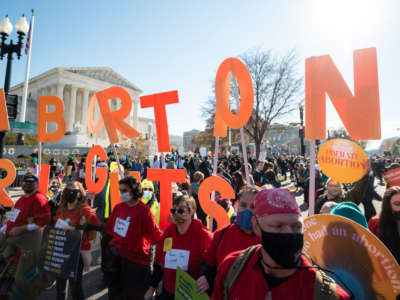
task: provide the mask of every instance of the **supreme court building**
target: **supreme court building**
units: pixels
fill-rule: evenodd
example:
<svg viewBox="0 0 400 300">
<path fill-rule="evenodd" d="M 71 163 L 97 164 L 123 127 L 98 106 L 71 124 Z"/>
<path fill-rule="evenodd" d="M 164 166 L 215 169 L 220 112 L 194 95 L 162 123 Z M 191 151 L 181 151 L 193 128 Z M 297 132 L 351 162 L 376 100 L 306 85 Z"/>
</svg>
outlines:
<svg viewBox="0 0 400 300">
<path fill-rule="evenodd" d="M 130 94 L 133 103 L 131 112 L 126 121 L 139 131 L 144 139 L 146 138 L 151 154 L 156 153 L 157 145 L 155 128 L 155 123 L 153 119 L 138 117 L 139 101 L 139 96 L 144 92 L 136 86 L 108 67 L 57 67 L 30 79 L 28 91 L 28 97 L 26 113 L 26 122 L 37 123 L 37 112 L 38 96 L 51 95 L 55 95 L 64 101 L 64 112 L 63 116 L 66 121 L 66 134 L 58 143 L 46 143 L 46 146 L 53 146 L 58 147 L 62 146 L 77 147 L 91 147 L 94 143 L 105 147 L 109 145 L 107 133 L 104 127 L 100 132 L 94 135 L 88 131 L 87 126 L 88 106 L 91 98 L 97 92 L 115 86 L 123 87 Z M 18 113 L 20 113 L 24 84 L 20 83 L 10 89 L 10 94 L 15 94 L 19 96 Z M 117 110 L 120 106 L 120 99 L 111 99 L 111 110 Z M 96 103 L 94 113 L 94 121 L 96 124 L 100 114 L 100 110 Z M 48 124 L 48 131 L 55 131 L 56 127 L 55 122 Z M 131 143 L 125 139 L 124 143 Z"/>
</svg>

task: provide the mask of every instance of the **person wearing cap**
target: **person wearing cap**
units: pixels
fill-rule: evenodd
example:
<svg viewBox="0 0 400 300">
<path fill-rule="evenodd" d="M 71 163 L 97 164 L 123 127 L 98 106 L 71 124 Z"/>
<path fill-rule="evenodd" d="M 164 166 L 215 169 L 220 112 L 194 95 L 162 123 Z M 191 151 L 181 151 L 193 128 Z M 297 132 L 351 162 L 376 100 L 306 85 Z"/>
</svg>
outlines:
<svg viewBox="0 0 400 300">
<path fill-rule="evenodd" d="M 342 202 L 333 207 L 331 211 L 330 210 L 330 214 L 334 215 L 338 215 L 349 219 L 355 222 L 368 229 L 368 224 L 366 219 L 364 215 L 358 206 L 353 202 Z"/>
<path fill-rule="evenodd" d="M 254 234 L 252 227 L 251 219 L 254 214 L 254 198 L 260 190 L 258 186 L 245 185 L 238 194 L 239 200 L 237 208 L 237 216 L 235 222 L 215 232 L 210 246 L 204 256 L 204 260 L 202 261 L 201 276 L 196 282 L 196 287 L 199 294 L 200 294 L 206 291 L 212 292 L 212 289 L 218 266 L 224 259 L 230 253 L 245 249 L 249 247 L 260 243 L 259 237 Z"/>
<path fill-rule="evenodd" d="M 28 270 L 36 265 L 40 249 L 42 235 L 40 228 L 50 223 L 50 207 L 45 196 L 38 191 L 38 177 L 28 172 L 23 178 L 23 181 L 21 186 L 24 193 L 17 201 L 6 224 L 1 227 L 0 232 L 7 235 L 6 247 L 3 253 L 4 258 L 9 262 L 19 251 L 21 252 L 15 276 L 14 286 L 14 290 L 21 299 L 34 299 L 35 294 L 37 297 L 36 291 L 32 291 L 32 289 L 24 275 Z"/>
<path fill-rule="evenodd" d="M 153 215 L 155 216 L 157 224 L 159 224 L 160 216 L 160 207 L 159 203 L 156 198 L 154 192 L 154 187 L 152 182 L 146 179 L 144 179 L 140 184 L 142 188 L 143 194 L 141 201 L 149 207 Z"/>
<path fill-rule="evenodd" d="M 333 299 L 351 299 L 344 290 L 316 266 L 311 264 L 302 253 L 303 245 L 303 235 L 300 210 L 295 198 L 287 189 L 273 189 L 260 191 L 255 198 L 255 214 L 252 218 L 252 224 L 254 232 L 261 240 L 261 244 L 228 255 L 219 266 L 211 300 L 230 299 L 242 300 L 253 299 L 278 299 L 282 300 L 289 299 L 303 300 L 318 299 L 332 299 L 332 294 L 337 296 Z M 245 257 L 245 263 L 238 267 L 238 262 L 242 262 Z"/>
</svg>

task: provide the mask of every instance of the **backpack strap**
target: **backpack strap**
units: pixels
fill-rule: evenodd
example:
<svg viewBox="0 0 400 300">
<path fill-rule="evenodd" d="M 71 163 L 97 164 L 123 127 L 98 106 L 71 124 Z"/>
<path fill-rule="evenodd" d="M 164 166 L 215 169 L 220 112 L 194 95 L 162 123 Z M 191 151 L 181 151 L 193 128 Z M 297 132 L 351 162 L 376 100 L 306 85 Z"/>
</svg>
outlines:
<svg viewBox="0 0 400 300">
<path fill-rule="evenodd" d="M 337 298 L 337 289 L 336 282 L 323 271 L 321 270 L 317 270 L 315 275 L 314 288 L 314 300 L 336 300 Z"/>
<path fill-rule="evenodd" d="M 259 245 L 254 245 L 244 250 L 236 259 L 230 268 L 224 280 L 223 285 L 223 298 L 224 300 L 228 300 L 229 298 L 229 294 L 231 289 L 241 274 L 242 271 L 246 266 L 248 262 L 257 248 L 258 246 Z"/>
</svg>

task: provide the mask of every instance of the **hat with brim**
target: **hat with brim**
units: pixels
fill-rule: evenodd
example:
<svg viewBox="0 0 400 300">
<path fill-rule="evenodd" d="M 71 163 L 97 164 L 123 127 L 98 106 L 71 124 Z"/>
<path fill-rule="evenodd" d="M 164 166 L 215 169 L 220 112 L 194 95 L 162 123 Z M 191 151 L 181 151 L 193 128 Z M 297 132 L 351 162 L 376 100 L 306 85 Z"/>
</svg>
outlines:
<svg viewBox="0 0 400 300">
<path fill-rule="evenodd" d="M 28 173 L 24 175 L 23 180 L 25 182 L 38 182 L 38 177 L 35 175 L 31 173 Z"/>
</svg>

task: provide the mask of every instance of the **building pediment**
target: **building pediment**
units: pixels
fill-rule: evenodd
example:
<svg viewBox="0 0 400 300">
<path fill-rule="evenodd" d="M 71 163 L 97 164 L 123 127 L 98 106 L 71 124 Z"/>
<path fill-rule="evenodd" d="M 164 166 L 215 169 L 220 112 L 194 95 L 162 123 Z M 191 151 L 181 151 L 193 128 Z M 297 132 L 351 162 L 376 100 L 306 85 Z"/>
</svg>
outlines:
<svg viewBox="0 0 400 300">
<path fill-rule="evenodd" d="M 143 92 L 139 88 L 127 80 L 119 74 L 112 69 L 108 67 L 68 67 L 66 68 L 60 68 L 64 71 L 84 76 L 101 81 L 107 82 L 119 86 L 130 88 L 139 92 Z"/>
</svg>

